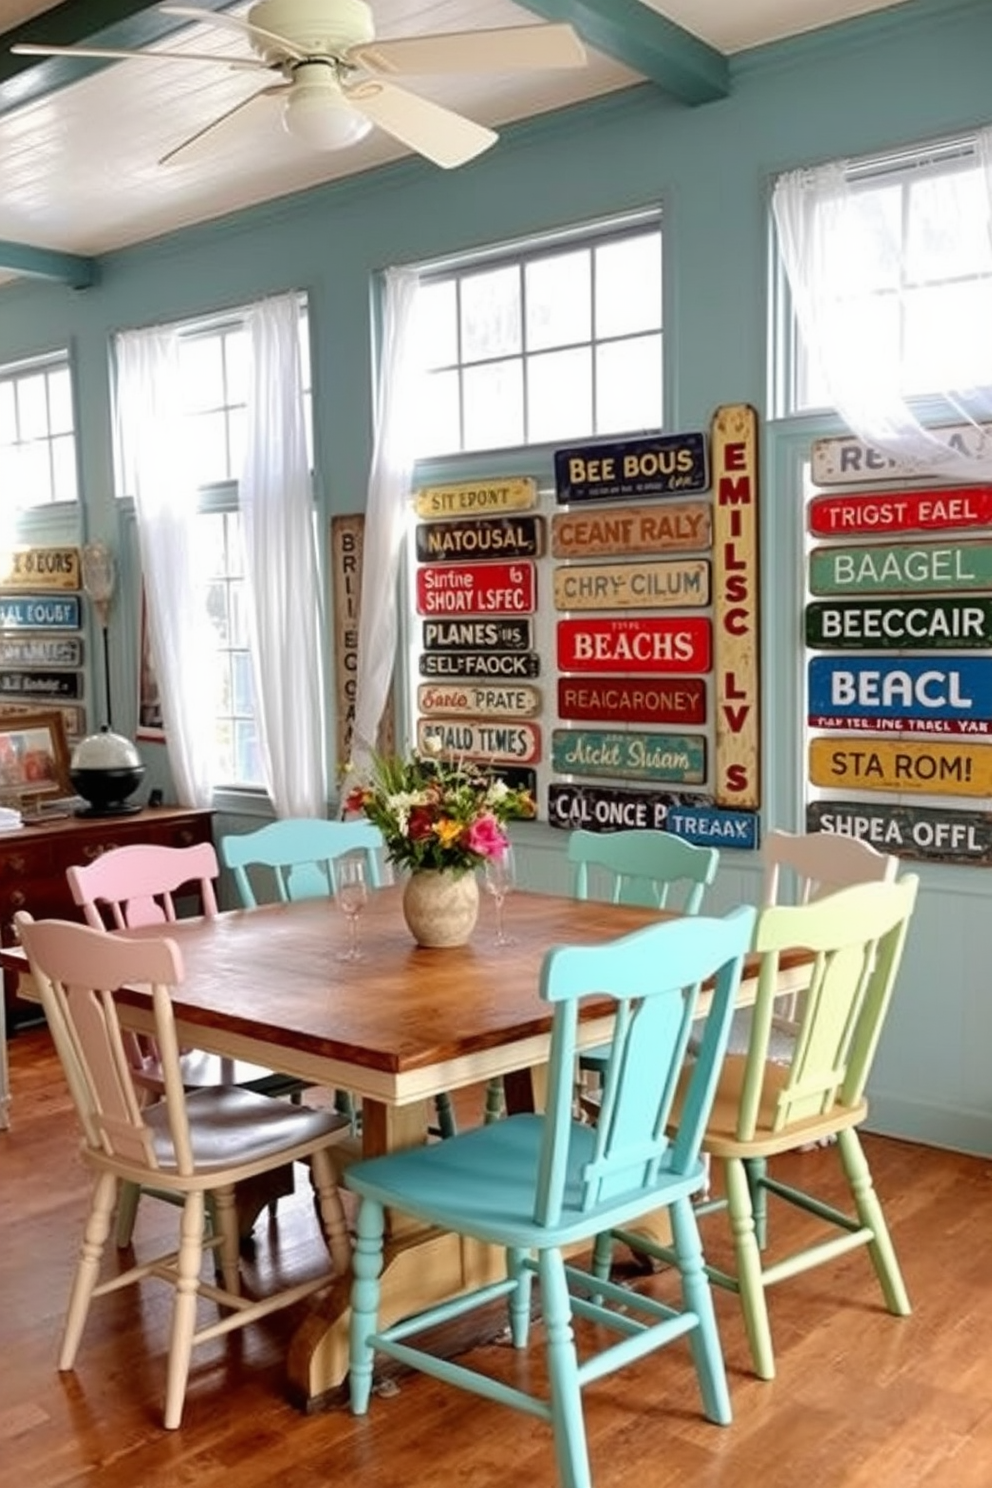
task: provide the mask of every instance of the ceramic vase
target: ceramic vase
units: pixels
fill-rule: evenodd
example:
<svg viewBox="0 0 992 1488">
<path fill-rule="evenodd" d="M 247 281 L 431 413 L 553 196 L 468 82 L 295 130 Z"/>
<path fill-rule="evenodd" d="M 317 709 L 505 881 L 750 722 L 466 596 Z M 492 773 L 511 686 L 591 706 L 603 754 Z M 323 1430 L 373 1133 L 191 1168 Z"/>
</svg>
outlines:
<svg viewBox="0 0 992 1488">
<path fill-rule="evenodd" d="M 417 944 L 429 948 L 444 948 L 465 945 L 472 933 L 479 913 L 479 890 L 475 874 L 470 870 L 457 873 L 450 870 L 421 870 L 411 875 L 403 890 L 403 910 L 407 925 Z"/>
</svg>

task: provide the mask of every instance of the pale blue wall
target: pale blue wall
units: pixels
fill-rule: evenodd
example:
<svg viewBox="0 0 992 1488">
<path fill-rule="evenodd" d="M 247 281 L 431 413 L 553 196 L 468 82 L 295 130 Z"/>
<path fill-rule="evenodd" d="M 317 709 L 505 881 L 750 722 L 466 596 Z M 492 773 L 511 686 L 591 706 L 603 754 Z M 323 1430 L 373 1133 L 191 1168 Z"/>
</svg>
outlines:
<svg viewBox="0 0 992 1488">
<path fill-rule="evenodd" d="M 99 287 L 81 292 L 25 281 L 0 290 L 0 362 L 70 342 L 77 370 L 82 471 L 90 535 L 122 541 L 113 507 L 107 348 L 114 329 L 210 311 L 290 286 L 308 291 L 314 330 L 314 401 L 317 479 L 323 515 L 362 509 L 370 449 L 372 378 L 370 316 L 374 271 L 662 200 L 665 208 L 669 428 L 703 428 L 719 403 L 746 401 L 766 411 L 766 202 L 773 175 L 792 166 L 885 148 L 992 121 L 992 7 L 984 0 L 925 0 L 736 60 L 730 99 L 693 110 L 667 103 L 645 87 L 505 132 L 497 148 L 470 168 L 448 174 L 415 164 L 387 168 L 350 183 L 313 191 L 106 258 Z M 985 981 L 990 949 L 989 878 L 978 870 L 928 868 L 908 959 L 873 1081 L 874 1124 L 887 1131 L 977 1151 L 992 1152 L 992 999 Z M 797 826 L 801 796 L 797 720 L 800 531 L 796 503 L 798 462 L 813 432 L 771 429 L 764 438 L 762 538 L 765 705 L 765 825 Z M 125 597 L 114 626 L 115 722 L 133 721 L 134 617 Z M 758 881 L 750 859 L 728 854 L 716 889 L 718 906 L 754 896 Z M 559 835 L 537 828 L 529 863 L 534 882 L 563 883 Z"/>
</svg>

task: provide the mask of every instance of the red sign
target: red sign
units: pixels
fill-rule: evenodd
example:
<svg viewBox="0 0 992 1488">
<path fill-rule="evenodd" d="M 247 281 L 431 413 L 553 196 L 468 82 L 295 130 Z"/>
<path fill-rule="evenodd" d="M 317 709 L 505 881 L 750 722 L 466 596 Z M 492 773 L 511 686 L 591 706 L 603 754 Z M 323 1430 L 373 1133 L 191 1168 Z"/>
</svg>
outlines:
<svg viewBox="0 0 992 1488">
<path fill-rule="evenodd" d="M 419 568 L 416 577 L 418 613 L 422 615 L 494 615 L 532 613 L 536 607 L 536 586 L 534 565 L 528 561 L 508 564 L 492 563 L 461 565 L 427 565 Z"/>
<path fill-rule="evenodd" d="M 819 536 L 834 536 L 939 531 L 992 525 L 992 486 L 924 489 L 901 492 L 849 493 L 842 495 L 825 495 L 814 498 L 809 505 L 809 531 Z"/>
<path fill-rule="evenodd" d="M 712 651 L 712 628 L 710 619 L 683 617 L 652 617 L 634 619 L 580 618 L 560 620 L 557 626 L 557 663 L 560 671 L 673 674 L 696 674 L 710 670 Z"/>
<path fill-rule="evenodd" d="M 630 723 L 701 724 L 706 722 L 706 689 L 703 679 L 695 678 L 673 681 L 634 681 L 604 677 L 560 678 L 558 684 L 558 715 L 563 719 L 592 721 L 599 720 Z"/>
</svg>

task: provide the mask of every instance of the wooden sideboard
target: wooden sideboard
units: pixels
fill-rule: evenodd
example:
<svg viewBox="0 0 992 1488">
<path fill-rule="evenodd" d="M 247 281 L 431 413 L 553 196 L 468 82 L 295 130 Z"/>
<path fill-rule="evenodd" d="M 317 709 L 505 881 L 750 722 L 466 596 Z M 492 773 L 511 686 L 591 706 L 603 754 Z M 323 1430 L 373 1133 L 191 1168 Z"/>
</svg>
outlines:
<svg viewBox="0 0 992 1488">
<path fill-rule="evenodd" d="M 57 917 L 75 920 L 82 918 L 70 895 L 65 870 L 74 864 L 85 864 L 110 849 L 141 842 L 172 846 L 184 846 L 212 840 L 212 814 L 211 810 L 165 806 L 119 816 L 58 818 L 0 835 L 0 943 L 7 946 L 13 942 L 13 914 L 25 909 L 37 918 Z M 4 1000 L 8 1033 L 23 1023 L 40 1021 L 39 1007 L 17 997 L 17 977 L 8 973 L 4 977 Z"/>
</svg>

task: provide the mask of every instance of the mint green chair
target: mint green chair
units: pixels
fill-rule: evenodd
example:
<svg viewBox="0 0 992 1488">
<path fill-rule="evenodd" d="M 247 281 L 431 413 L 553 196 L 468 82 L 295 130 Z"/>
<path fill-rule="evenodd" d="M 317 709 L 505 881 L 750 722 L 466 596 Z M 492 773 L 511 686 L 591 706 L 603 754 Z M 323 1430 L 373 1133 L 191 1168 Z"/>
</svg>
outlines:
<svg viewBox="0 0 992 1488">
<path fill-rule="evenodd" d="M 444 1142 L 390 1154 L 348 1168 L 344 1184 L 359 1196 L 350 1336 L 351 1409 L 360 1416 L 368 1410 L 375 1352 L 548 1422 L 552 1427 L 560 1488 L 591 1488 L 581 1394 L 583 1386 L 682 1336 L 688 1338 L 707 1418 L 728 1425 L 732 1410 L 692 1201 L 705 1176 L 700 1143 L 721 1064 L 744 957 L 752 936 L 756 911 L 744 906 L 722 919 L 698 918 L 659 923 L 603 945 L 553 948 L 544 958 L 539 995 L 554 1008 L 547 1114 L 521 1114 L 453 1136 Z M 386 1206 L 426 1223 L 507 1251 L 507 1277 L 380 1329 L 377 1323 Z M 540 1285 L 549 1381 L 546 1395 L 504 1383 L 476 1369 L 434 1355 L 412 1337 L 506 1297 L 513 1344 L 526 1347 L 534 1276 Z M 681 1307 L 606 1282 L 564 1260 L 564 1251 L 609 1242 L 608 1231 L 661 1206 L 670 1211 L 681 1283 Z M 614 999 L 616 1030 L 607 1064 L 600 1120 L 594 1128 L 572 1118 L 572 1081 L 580 1000 L 592 993 Z M 676 1133 L 666 1132 L 702 982 L 714 975 L 715 992 Z M 594 1323 L 597 1352 L 579 1362 L 572 1331 L 573 1316 Z M 602 1334 L 620 1335 L 607 1347 Z"/>
<path fill-rule="evenodd" d="M 724 1167 L 726 1198 L 705 1207 L 728 1211 L 735 1253 L 735 1273 L 708 1268 L 710 1280 L 739 1294 L 755 1370 L 760 1378 L 774 1378 L 775 1365 L 766 1297 L 769 1288 L 864 1245 L 868 1249 L 889 1312 L 907 1316 L 910 1303 L 857 1129 L 868 1116 L 866 1085 L 892 995 L 917 894 L 919 878 L 910 874 L 893 883 L 875 882 L 850 887 L 801 906 L 772 906 L 760 911 L 753 946 L 762 958 L 747 1053 L 727 1056 L 703 1139 L 705 1150 Z M 774 1179 L 769 1168 L 776 1157 L 836 1137 L 835 1148 L 852 1195 L 849 1212 L 798 1186 Z M 782 952 L 807 949 L 811 968 L 810 984 L 800 1001 L 796 1036 L 786 1063 L 769 1057 Z M 823 1225 L 816 1237 L 789 1254 L 763 1250 L 756 1226 L 755 1187 L 816 1217 Z M 635 1250 L 662 1260 L 674 1259 L 674 1252 L 620 1226 L 614 1235 Z M 601 1275 L 608 1275 L 604 1247 L 597 1257 Z M 693 1098 L 691 1082 L 686 1082 L 685 1101 Z"/>
</svg>

